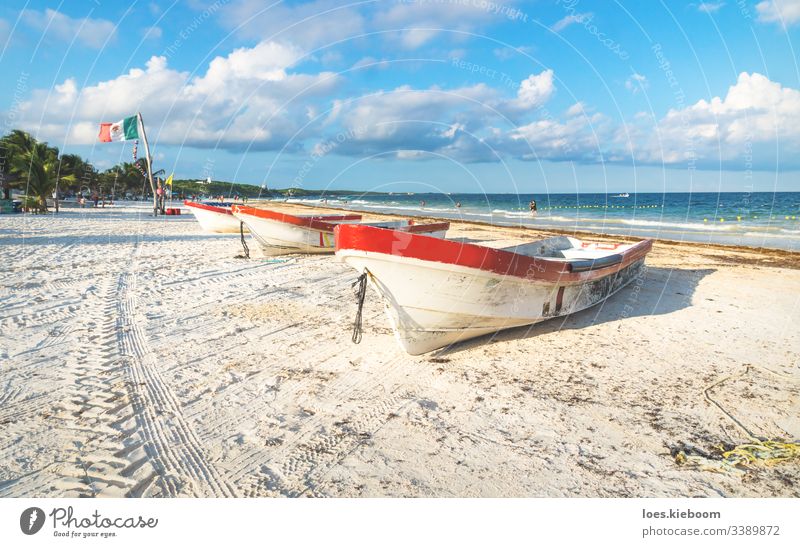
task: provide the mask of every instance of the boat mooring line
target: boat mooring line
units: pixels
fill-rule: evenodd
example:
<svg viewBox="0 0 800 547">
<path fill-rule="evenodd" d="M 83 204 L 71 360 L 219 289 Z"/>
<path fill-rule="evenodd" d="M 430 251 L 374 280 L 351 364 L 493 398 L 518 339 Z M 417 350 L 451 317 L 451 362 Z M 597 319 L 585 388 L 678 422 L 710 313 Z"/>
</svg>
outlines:
<svg viewBox="0 0 800 547">
<path fill-rule="evenodd" d="M 358 287 L 355 292 L 357 303 L 357 311 L 353 326 L 352 341 L 355 345 L 361 343 L 363 329 L 362 328 L 362 318 L 363 306 L 365 298 L 367 283 L 367 278 L 369 271 L 365 269 L 363 273 L 358 277 L 356 281 L 351 284 L 351 287 Z"/>
<path fill-rule="evenodd" d="M 245 240 L 243 229 L 244 227 L 244 222 L 240 220 L 240 238 L 243 249 L 243 255 L 237 255 L 236 258 L 241 258 L 248 259 L 250 258 L 250 254 L 248 246 Z"/>
</svg>

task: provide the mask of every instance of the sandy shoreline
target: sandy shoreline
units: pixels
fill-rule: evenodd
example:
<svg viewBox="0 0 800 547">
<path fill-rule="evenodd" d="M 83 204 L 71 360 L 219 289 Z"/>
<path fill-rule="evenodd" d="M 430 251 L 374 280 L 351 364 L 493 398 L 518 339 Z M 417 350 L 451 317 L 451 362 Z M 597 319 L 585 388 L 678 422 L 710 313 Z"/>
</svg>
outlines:
<svg viewBox="0 0 800 547">
<path fill-rule="evenodd" d="M 729 260 L 742 261 L 746 263 L 765 263 L 775 266 L 791 268 L 800 268 L 800 252 L 773 248 L 757 248 L 740 245 L 734 245 L 665 239 L 658 240 L 658 246 L 686 246 L 692 248 L 699 248 L 725 254 Z M 489 228 L 484 235 L 491 240 L 495 234 L 509 229 L 512 237 L 524 239 L 543 237 L 554 235 L 565 235 L 597 241 L 621 241 L 630 242 L 639 241 L 645 238 L 628 235 L 601 234 L 582 230 L 539 229 L 521 225 L 517 226 L 499 225 L 477 220 L 450 220 L 453 231 L 464 230 L 470 231 L 476 227 Z M 390 218 L 412 218 L 433 222 L 448 220 L 443 217 L 420 215 L 408 215 L 388 213 L 365 213 L 361 210 L 314 206 L 296 203 L 279 203 L 271 202 L 256 202 L 252 206 L 268 208 L 277 208 L 288 211 L 295 211 L 299 214 L 320 213 L 328 214 L 345 211 L 361 214 L 365 220 L 379 220 Z"/>
<path fill-rule="evenodd" d="M 56 217 L 0 215 L 0 329 L 0 424 L 6 434 L 0 442 L 0 496 L 800 496 L 800 465 L 794 462 L 739 474 L 711 472 L 677 465 L 671 452 L 688 444 L 713 453 L 716 444 L 745 442 L 745 433 L 705 397 L 703 390 L 724 379 L 708 394 L 750 430 L 762 436 L 800 439 L 800 256 L 796 253 L 659 241 L 648 258 L 647 275 L 603 304 L 575 315 L 478 339 L 433 355 L 410 357 L 397 348 L 376 294 L 367 294 L 363 342 L 353 346 L 349 336 L 355 308 L 351 285 L 356 273 L 327 255 L 242 259 L 237 235 L 205 235 L 191 216 L 153 219 L 145 208 L 126 205 L 102 210 L 66 210 Z M 494 247 L 554 232 L 456 222 L 447 237 L 490 241 Z"/>
</svg>

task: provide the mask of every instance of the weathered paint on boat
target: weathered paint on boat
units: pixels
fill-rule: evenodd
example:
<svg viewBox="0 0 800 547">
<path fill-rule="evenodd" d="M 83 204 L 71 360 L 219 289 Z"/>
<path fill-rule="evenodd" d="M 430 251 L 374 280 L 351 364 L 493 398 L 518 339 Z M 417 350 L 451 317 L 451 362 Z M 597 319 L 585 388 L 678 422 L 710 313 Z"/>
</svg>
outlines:
<svg viewBox="0 0 800 547">
<path fill-rule="evenodd" d="M 339 225 L 359 222 L 362 217 L 357 214 L 329 215 L 315 215 L 301 216 L 264 209 L 235 205 L 232 212 L 234 216 L 244 222 L 253 237 L 267 254 L 299 253 L 333 253 L 335 243 L 334 228 Z M 408 221 L 397 221 L 369 224 L 374 227 L 391 228 L 412 233 L 427 233 L 436 237 L 443 237 L 449 227 L 449 222 L 442 222 L 434 224 L 414 224 Z"/>
<path fill-rule="evenodd" d="M 240 221 L 233 216 L 230 206 L 221 206 L 189 201 L 188 200 L 183 202 L 194 215 L 203 230 L 214 233 L 240 233 Z"/>
<path fill-rule="evenodd" d="M 652 240 L 646 240 L 633 245 L 585 243 L 572 238 L 557 237 L 507 249 L 497 249 L 418 235 L 354 225 L 337 227 L 336 257 L 361 272 L 367 272 L 370 283 L 383 298 L 388 316 L 400 345 L 411 355 L 426 353 L 465 340 L 504 329 L 531 324 L 583 310 L 604 300 L 626 285 L 642 272 L 645 257 L 652 247 Z"/>
</svg>

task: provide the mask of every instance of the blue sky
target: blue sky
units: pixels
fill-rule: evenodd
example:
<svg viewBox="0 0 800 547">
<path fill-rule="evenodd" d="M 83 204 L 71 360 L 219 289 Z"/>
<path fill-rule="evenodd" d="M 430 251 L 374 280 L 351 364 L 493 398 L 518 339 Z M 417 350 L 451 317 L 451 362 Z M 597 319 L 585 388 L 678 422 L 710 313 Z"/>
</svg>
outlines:
<svg viewBox="0 0 800 547">
<path fill-rule="evenodd" d="M 5 2 L 0 9 L 0 64 L 5 81 L 0 90 L 0 120 L 3 131 L 20 126 L 66 151 L 80 153 L 103 169 L 131 156 L 130 144 L 95 142 L 99 124 L 142 111 L 154 153 L 154 167 L 176 172 L 176 177 L 203 177 L 285 187 L 467 192 L 725 191 L 800 190 L 800 79 L 795 44 L 800 26 L 800 0 L 731 0 L 718 2 L 545 0 L 411 0 L 282 2 L 268 3 L 252 0 L 193 0 L 186 2 Z"/>
</svg>

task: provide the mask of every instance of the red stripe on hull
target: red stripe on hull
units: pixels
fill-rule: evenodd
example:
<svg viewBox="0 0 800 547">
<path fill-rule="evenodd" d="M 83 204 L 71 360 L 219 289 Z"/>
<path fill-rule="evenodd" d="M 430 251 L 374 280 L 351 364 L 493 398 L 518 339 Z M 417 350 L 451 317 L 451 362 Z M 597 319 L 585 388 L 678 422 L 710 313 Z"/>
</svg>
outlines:
<svg viewBox="0 0 800 547">
<path fill-rule="evenodd" d="M 362 225 L 341 225 L 336 227 L 336 250 L 356 250 L 404 257 L 477 269 L 503 275 L 508 275 L 526 279 L 569 284 L 589 281 L 607 276 L 624 268 L 645 256 L 652 247 L 652 240 L 642 241 L 620 254 L 622 260 L 609 266 L 582 272 L 573 272 L 568 262 L 539 257 L 532 257 L 473 244 L 463 243 L 394 230 L 381 229 Z"/>
<path fill-rule="evenodd" d="M 424 224 L 413 224 L 413 220 L 409 220 L 409 225 L 392 229 L 409 233 L 427 233 L 443 231 L 448 231 L 450 224 L 448 221 L 438 223 Z"/>
<path fill-rule="evenodd" d="M 222 214 L 232 215 L 232 212 L 230 208 L 223 207 L 219 207 L 191 201 L 185 200 L 184 205 L 188 207 L 193 207 L 210 211 L 216 212 Z"/>
<path fill-rule="evenodd" d="M 359 221 L 363 216 L 354 214 L 348 215 L 321 215 L 308 217 L 304 217 L 262 209 L 239 205 L 234 205 L 233 210 L 240 213 L 257 217 L 281 222 L 331 233 L 336 225 L 333 221 Z"/>
</svg>

